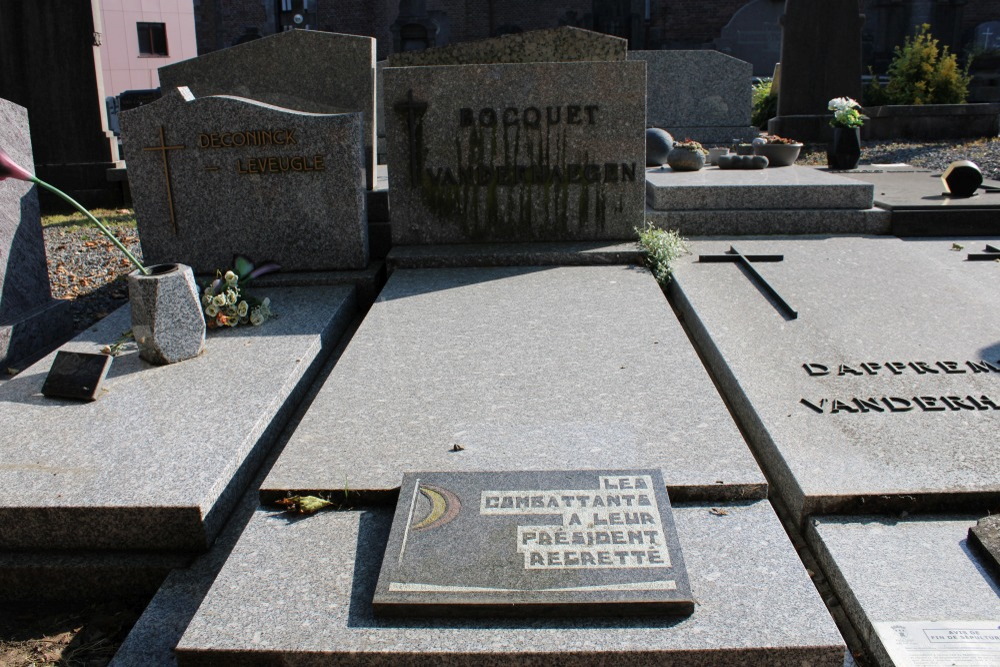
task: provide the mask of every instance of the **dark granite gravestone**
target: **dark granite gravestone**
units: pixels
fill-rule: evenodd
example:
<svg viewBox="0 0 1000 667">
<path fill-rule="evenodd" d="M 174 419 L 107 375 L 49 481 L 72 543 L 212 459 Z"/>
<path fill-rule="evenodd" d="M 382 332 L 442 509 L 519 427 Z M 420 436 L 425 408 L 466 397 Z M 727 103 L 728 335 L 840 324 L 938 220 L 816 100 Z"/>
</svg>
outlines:
<svg viewBox="0 0 1000 667">
<path fill-rule="evenodd" d="M 1000 515 L 992 515 L 979 520 L 976 526 L 969 529 L 969 543 L 975 546 L 980 552 L 983 562 L 1000 584 Z"/>
<path fill-rule="evenodd" d="M 234 254 L 242 254 L 257 262 L 275 261 L 286 271 L 314 271 L 364 268 L 368 261 L 361 114 L 323 114 L 294 111 L 242 98 L 224 96 L 196 98 L 185 87 L 172 91 L 156 102 L 121 114 L 123 138 L 142 249 L 147 263 L 178 262 L 189 264 L 199 273 L 210 273 L 229 266 Z"/>
<path fill-rule="evenodd" d="M 422 51 L 399 52 L 389 55 L 388 66 L 393 67 L 511 63 L 600 61 L 622 61 L 626 59 L 627 40 L 617 37 L 569 26 L 505 35 L 494 38 L 451 45 Z"/>
<path fill-rule="evenodd" d="M 542 63 L 386 68 L 384 72 L 386 98 L 388 170 L 392 195 L 393 243 L 400 244 L 598 240 L 634 239 L 634 228 L 643 221 L 645 88 L 645 62 Z"/>
<path fill-rule="evenodd" d="M 40 222 L 37 188 L 30 182 L 10 178 L 0 181 L 0 365 L 8 365 L 58 340 L 68 333 L 69 323 L 60 303 L 52 301 L 44 242 Z M 33 161 L 27 110 L 0 97 L 0 145 L 15 163 L 33 172 Z"/>
<path fill-rule="evenodd" d="M 827 108 L 829 100 L 840 96 L 861 100 L 861 32 L 864 16 L 859 14 L 857 0 L 830 0 L 818 3 L 813 0 L 787 0 L 782 20 L 781 74 L 778 92 L 778 116 L 769 121 L 768 132 L 802 141 L 827 141 L 829 133 Z"/>
<path fill-rule="evenodd" d="M 291 30 L 159 68 L 159 77 L 163 91 L 186 85 L 198 98 L 216 95 L 232 95 L 298 111 L 321 113 L 363 113 L 366 181 L 368 189 L 373 189 L 376 159 L 375 78 L 375 40 L 370 37 L 305 30 Z M 302 71 L 309 71 L 309 77 L 299 76 Z"/>
<path fill-rule="evenodd" d="M 753 76 L 770 77 L 780 57 L 781 37 L 780 17 L 782 12 L 782 5 L 774 0 L 752 0 L 736 11 L 721 32 L 720 36 L 714 43 L 717 50 L 752 64 Z"/>
<path fill-rule="evenodd" d="M 406 473 L 373 603 L 376 615 L 467 615 L 479 613 L 558 615 L 602 614 L 627 615 L 640 613 L 691 614 L 694 606 L 663 479 L 660 471 L 576 471 L 489 473 Z"/>
</svg>

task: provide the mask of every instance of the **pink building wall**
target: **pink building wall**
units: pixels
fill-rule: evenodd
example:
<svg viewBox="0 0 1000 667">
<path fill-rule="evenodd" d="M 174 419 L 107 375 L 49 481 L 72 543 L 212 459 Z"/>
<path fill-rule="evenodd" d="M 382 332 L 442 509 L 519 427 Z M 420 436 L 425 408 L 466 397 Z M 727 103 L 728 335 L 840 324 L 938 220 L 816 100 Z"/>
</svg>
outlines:
<svg viewBox="0 0 1000 667">
<path fill-rule="evenodd" d="M 105 96 L 114 96 L 126 90 L 157 88 L 159 84 L 157 71 L 159 67 L 197 56 L 197 49 L 193 0 L 95 0 L 95 4 L 99 3 L 102 27 L 97 30 L 102 33 L 100 49 Z M 140 56 L 137 28 L 139 22 L 165 23 L 168 56 Z"/>
</svg>

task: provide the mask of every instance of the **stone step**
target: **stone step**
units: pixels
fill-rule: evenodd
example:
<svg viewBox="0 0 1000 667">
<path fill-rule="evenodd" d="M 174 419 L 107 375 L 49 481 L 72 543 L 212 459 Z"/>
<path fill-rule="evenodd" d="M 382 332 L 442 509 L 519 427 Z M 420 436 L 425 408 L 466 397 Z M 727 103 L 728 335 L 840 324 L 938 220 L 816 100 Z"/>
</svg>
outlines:
<svg viewBox="0 0 1000 667">
<path fill-rule="evenodd" d="M 646 206 L 646 221 L 659 228 L 673 230 L 687 237 L 718 236 L 840 234 L 878 235 L 891 233 L 893 214 L 880 208 L 858 209 L 804 209 L 738 210 L 697 210 L 657 211 Z"/>
<path fill-rule="evenodd" d="M 615 661 L 694 665 L 748 664 L 766 654 L 768 666 L 843 667 L 845 651 L 842 639 L 767 501 L 747 502 L 691 503 L 674 506 L 674 518 L 697 605 L 693 615 L 682 619 L 618 615 L 613 618 L 522 618 L 492 619 L 375 618 L 371 604 L 392 518 L 390 508 L 362 506 L 349 510 L 323 512 L 300 520 L 267 510 L 256 511 L 175 649 L 179 666 L 331 661 L 340 664 L 474 664 L 530 661 L 558 665 L 605 665 Z"/>
<path fill-rule="evenodd" d="M 590 469 L 661 468 L 673 500 L 764 498 L 768 487 L 657 283 L 647 270 L 632 266 L 536 267 L 401 269 L 394 272 L 261 488 L 262 498 L 271 499 L 291 493 L 321 491 L 376 498 L 396 493 L 404 472 L 416 470 L 466 471 L 541 470 L 583 466 Z"/>
<path fill-rule="evenodd" d="M 650 167 L 646 169 L 646 200 L 649 207 L 657 211 L 774 210 L 844 209 L 865 210 L 872 208 L 874 187 L 869 184 L 818 168 L 794 165 L 758 170 L 724 170 L 710 166 L 695 172 L 676 172 L 668 168 Z"/>
</svg>

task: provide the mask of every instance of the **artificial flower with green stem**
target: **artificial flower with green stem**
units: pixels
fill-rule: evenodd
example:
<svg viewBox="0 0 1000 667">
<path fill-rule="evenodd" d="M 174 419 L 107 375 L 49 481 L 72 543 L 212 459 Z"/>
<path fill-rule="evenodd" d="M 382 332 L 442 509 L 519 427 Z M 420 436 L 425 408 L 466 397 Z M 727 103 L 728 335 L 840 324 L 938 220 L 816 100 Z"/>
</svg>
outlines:
<svg viewBox="0 0 1000 667">
<path fill-rule="evenodd" d="M 834 111 L 834 118 L 830 121 L 830 125 L 835 128 L 850 128 L 861 127 L 868 118 L 860 112 L 860 104 L 852 98 L 846 97 L 838 97 L 830 100 L 828 104 L 828 110 Z"/>
<path fill-rule="evenodd" d="M 102 233 L 114 244 L 120 249 L 142 274 L 149 275 L 150 271 L 114 236 L 108 228 L 79 203 L 67 194 L 38 178 L 12 160 L 4 150 L 0 147 L 0 181 L 10 178 L 31 182 L 55 194 L 70 204 L 97 226 Z"/>
</svg>

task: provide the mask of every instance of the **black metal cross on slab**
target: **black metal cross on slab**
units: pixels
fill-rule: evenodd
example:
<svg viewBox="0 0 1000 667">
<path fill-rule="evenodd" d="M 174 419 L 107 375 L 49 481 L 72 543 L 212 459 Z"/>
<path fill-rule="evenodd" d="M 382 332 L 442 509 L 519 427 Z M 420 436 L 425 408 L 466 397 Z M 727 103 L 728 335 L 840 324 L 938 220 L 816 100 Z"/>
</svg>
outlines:
<svg viewBox="0 0 1000 667">
<path fill-rule="evenodd" d="M 987 244 L 983 253 L 969 253 L 967 256 L 967 261 L 983 261 L 1000 260 L 1000 249 L 993 245 Z"/>
<path fill-rule="evenodd" d="M 753 266 L 752 262 L 776 262 L 783 261 L 783 255 L 745 255 L 739 252 L 734 246 L 730 246 L 729 252 L 719 255 L 699 255 L 698 262 L 711 263 L 727 262 L 736 263 L 749 273 L 751 281 L 777 302 L 778 309 L 790 319 L 797 319 L 798 314 L 777 292 Z"/>
<path fill-rule="evenodd" d="M 419 152 L 422 147 L 422 138 L 418 132 L 417 122 L 426 111 L 428 106 L 426 102 L 418 102 L 414 100 L 412 88 L 407 93 L 407 99 L 393 105 L 394 110 L 406 114 L 410 156 L 410 187 L 416 187 L 420 181 L 420 173 L 421 156 Z"/>
</svg>

